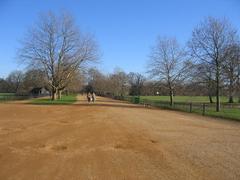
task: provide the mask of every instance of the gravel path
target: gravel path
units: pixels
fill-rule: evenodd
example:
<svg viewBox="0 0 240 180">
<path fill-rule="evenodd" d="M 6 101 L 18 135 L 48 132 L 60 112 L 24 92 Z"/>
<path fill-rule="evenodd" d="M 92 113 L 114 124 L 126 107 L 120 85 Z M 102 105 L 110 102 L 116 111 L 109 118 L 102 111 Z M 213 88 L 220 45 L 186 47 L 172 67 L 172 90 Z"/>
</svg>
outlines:
<svg viewBox="0 0 240 180">
<path fill-rule="evenodd" d="M 87 103 L 85 97 L 79 96 L 79 100 L 76 104 L 64 106 L 35 105 L 16 103 L 0 104 L 0 180 L 51 180 L 100 179 L 104 180 L 127 179 L 152 179 L 161 180 L 172 179 L 181 180 L 192 179 L 223 180 L 240 179 L 240 123 L 231 121 L 214 119 L 186 113 L 163 110 L 149 109 L 143 107 L 109 99 L 97 97 L 97 103 Z"/>
</svg>

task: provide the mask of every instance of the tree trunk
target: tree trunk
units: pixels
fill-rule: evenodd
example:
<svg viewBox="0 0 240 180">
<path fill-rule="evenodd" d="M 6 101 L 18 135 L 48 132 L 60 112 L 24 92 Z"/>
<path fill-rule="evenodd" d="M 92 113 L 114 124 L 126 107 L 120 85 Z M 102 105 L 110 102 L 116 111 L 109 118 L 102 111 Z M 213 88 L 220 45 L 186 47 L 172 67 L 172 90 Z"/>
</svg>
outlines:
<svg viewBox="0 0 240 180">
<path fill-rule="evenodd" d="M 238 81 L 238 90 L 237 88 L 238 94 L 237 92 L 238 96 L 238 103 L 240 103 L 240 83 Z"/>
<path fill-rule="evenodd" d="M 212 79 L 208 79 L 207 88 L 208 88 L 208 92 L 209 102 L 212 103 L 213 103 L 212 95 L 213 93 L 212 94 L 213 88 L 213 84 Z"/>
<path fill-rule="evenodd" d="M 231 95 L 230 94 L 228 102 L 230 103 L 234 103 L 233 96 Z"/>
<path fill-rule="evenodd" d="M 57 94 L 58 97 L 56 98 L 61 99 L 62 97 L 62 90 L 58 90 L 57 93 Z"/>
<path fill-rule="evenodd" d="M 229 91 L 229 101 L 227 102 L 232 103 L 234 102 L 233 97 L 234 85 L 233 80 L 233 76 L 230 77 Z"/>
<path fill-rule="evenodd" d="M 238 96 L 238 103 L 240 103 L 240 63 L 238 63 L 238 69 L 237 82 L 237 91 L 238 93 L 237 92 Z"/>
<path fill-rule="evenodd" d="M 212 96 L 209 92 L 208 98 L 209 96 L 209 101 L 212 105 L 213 101 Z"/>
<path fill-rule="evenodd" d="M 216 79 L 216 111 L 219 112 L 220 110 L 220 70 L 218 65 L 217 64 Z"/>
<path fill-rule="evenodd" d="M 237 100 L 238 103 L 240 103 L 240 88 L 235 89 L 237 90 L 236 96 L 238 97 Z"/>
<path fill-rule="evenodd" d="M 53 101 L 56 100 L 56 91 L 53 87 L 52 89 L 51 98 Z"/>
<path fill-rule="evenodd" d="M 170 99 L 170 104 L 172 107 L 174 103 L 173 96 L 173 90 L 171 89 L 169 93 Z"/>
</svg>

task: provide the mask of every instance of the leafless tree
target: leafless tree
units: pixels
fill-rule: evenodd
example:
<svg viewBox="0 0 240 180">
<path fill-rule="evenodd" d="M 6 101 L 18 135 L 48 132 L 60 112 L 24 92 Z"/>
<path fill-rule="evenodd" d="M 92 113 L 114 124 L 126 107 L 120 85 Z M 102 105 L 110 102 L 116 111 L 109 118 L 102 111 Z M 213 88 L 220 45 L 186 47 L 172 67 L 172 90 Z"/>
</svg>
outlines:
<svg viewBox="0 0 240 180">
<path fill-rule="evenodd" d="M 229 97 L 229 103 L 233 103 L 234 102 L 234 98 L 233 98 L 235 91 L 236 89 L 237 91 L 239 69 L 240 59 L 240 48 L 238 44 L 233 44 L 233 45 L 226 48 L 225 51 L 226 55 L 225 56 L 226 58 L 224 62 L 223 63 L 223 71 L 225 79 L 226 84 L 228 89 Z"/>
<path fill-rule="evenodd" d="M 186 54 L 184 50 L 180 46 L 175 38 L 158 38 L 156 44 L 153 48 L 151 53 L 150 58 L 148 65 L 148 73 L 149 73 L 151 77 L 155 77 L 156 78 L 160 81 L 165 83 L 169 91 L 170 103 L 172 106 L 174 102 L 173 98 L 174 96 L 174 91 L 176 91 L 175 87 L 176 85 L 179 81 L 183 81 L 186 76 L 186 75 L 188 68 L 186 58 Z"/>
<path fill-rule="evenodd" d="M 238 62 L 237 68 L 238 68 L 237 72 L 238 70 L 237 75 L 237 90 L 238 94 L 237 92 L 238 98 L 238 103 L 240 103 L 240 60 Z M 239 58 L 240 59 L 240 55 Z"/>
<path fill-rule="evenodd" d="M 206 87 L 210 103 L 214 103 L 213 102 L 212 96 L 214 95 L 215 86 L 216 87 L 214 79 L 214 75 L 213 74 L 211 65 L 206 63 L 202 63 L 200 64 L 194 64 L 194 65 L 191 71 L 192 82 L 195 83 L 201 84 L 205 86 Z"/>
<path fill-rule="evenodd" d="M 0 79 L 0 93 L 4 93 L 9 92 L 8 83 L 5 79 L 1 78 Z"/>
<path fill-rule="evenodd" d="M 19 57 L 26 63 L 31 66 L 36 67 L 44 71 L 49 85 L 51 89 L 52 95 L 52 100 L 56 100 L 56 94 L 59 93 L 59 97 L 61 97 L 61 91 L 66 87 L 73 77 L 78 69 L 86 62 L 93 61 L 97 59 L 97 46 L 91 35 L 82 34 L 76 26 L 72 17 L 68 14 L 64 14 L 57 16 L 50 12 L 41 16 L 38 23 L 31 29 L 28 32 L 25 38 L 22 42 L 22 47 L 19 51 Z"/>
<path fill-rule="evenodd" d="M 6 80 L 8 84 L 8 89 L 9 89 L 8 91 L 16 93 L 18 93 L 19 90 L 21 85 L 22 85 L 24 77 L 24 73 L 21 71 L 16 70 L 16 71 L 11 72 L 6 79 Z"/>
<path fill-rule="evenodd" d="M 234 54 L 235 54 L 234 56 L 236 65 L 235 67 L 236 73 L 235 71 L 236 77 L 236 84 L 235 88 L 236 86 L 235 91 L 237 92 L 236 94 L 238 97 L 238 103 L 240 103 L 240 42 L 239 44 L 238 42 L 237 47 L 233 48 L 235 49 Z"/>
<path fill-rule="evenodd" d="M 97 69 L 93 68 L 91 68 L 90 70 L 89 68 L 87 75 L 88 73 L 87 82 L 88 80 L 88 85 L 89 85 L 93 88 L 94 92 L 98 94 L 99 95 L 104 95 L 107 90 L 108 92 L 108 88 L 107 85 L 108 87 L 107 77 Z"/>
<path fill-rule="evenodd" d="M 73 77 L 69 82 L 65 89 L 67 95 L 70 91 L 70 93 L 79 93 L 83 88 L 85 84 L 85 77 L 84 73 L 79 70 L 80 71 L 76 71 L 75 74 L 74 76 L 73 74 Z"/>
<path fill-rule="evenodd" d="M 130 72 L 128 75 L 129 82 L 130 86 L 130 90 L 129 95 L 140 96 L 141 94 L 141 92 L 143 88 L 145 80 L 146 80 L 144 76 L 139 73 Z"/>
<path fill-rule="evenodd" d="M 192 56 L 197 59 L 201 63 L 211 64 L 213 75 L 214 73 L 214 78 L 216 85 L 216 111 L 220 111 L 220 86 L 223 70 L 222 72 L 222 67 L 223 63 L 226 59 L 225 55 L 225 50 L 231 43 L 232 37 L 236 36 L 236 31 L 226 19 L 219 19 L 208 17 L 193 30 L 191 39 L 189 42 L 189 48 L 190 46 Z"/>
<path fill-rule="evenodd" d="M 22 85 L 23 83 L 21 90 L 20 90 L 22 94 L 24 94 L 28 93 L 34 88 L 38 88 L 47 86 L 47 82 L 46 81 L 44 72 L 40 70 L 36 69 L 31 69 L 27 70 L 24 74 L 23 82 Z"/>
<path fill-rule="evenodd" d="M 112 93 L 113 95 L 118 96 L 123 96 L 127 94 L 128 90 L 128 78 L 127 74 L 123 71 L 119 69 L 115 69 L 114 73 L 110 74 L 108 78 L 109 84 L 109 89 Z"/>
</svg>

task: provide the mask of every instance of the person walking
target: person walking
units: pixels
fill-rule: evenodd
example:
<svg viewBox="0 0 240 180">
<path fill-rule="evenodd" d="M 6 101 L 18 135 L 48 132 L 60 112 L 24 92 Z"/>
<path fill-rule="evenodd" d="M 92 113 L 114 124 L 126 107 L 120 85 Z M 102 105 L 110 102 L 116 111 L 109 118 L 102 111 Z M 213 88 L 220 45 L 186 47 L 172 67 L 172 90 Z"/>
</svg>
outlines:
<svg viewBox="0 0 240 180">
<path fill-rule="evenodd" d="M 91 100 L 91 95 L 88 91 L 87 95 L 87 99 L 89 103 Z"/>
</svg>

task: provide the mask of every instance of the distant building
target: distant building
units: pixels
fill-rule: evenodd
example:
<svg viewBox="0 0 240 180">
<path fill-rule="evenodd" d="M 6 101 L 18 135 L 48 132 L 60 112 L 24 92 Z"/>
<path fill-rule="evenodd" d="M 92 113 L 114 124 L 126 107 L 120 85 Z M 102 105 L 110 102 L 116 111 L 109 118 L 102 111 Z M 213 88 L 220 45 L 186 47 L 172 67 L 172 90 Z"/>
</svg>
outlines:
<svg viewBox="0 0 240 180">
<path fill-rule="evenodd" d="M 30 91 L 30 95 L 34 97 L 45 96 L 51 95 L 50 94 L 49 92 L 46 88 L 42 87 L 36 87 L 34 88 Z"/>
</svg>

